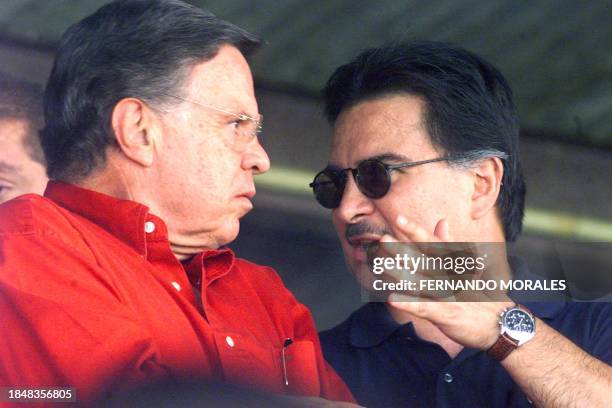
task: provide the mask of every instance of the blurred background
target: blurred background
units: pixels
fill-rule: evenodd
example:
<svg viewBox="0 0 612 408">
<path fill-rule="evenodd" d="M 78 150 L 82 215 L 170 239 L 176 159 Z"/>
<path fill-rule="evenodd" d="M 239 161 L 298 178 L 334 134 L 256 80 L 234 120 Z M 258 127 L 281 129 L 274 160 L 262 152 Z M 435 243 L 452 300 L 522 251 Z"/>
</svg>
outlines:
<svg viewBox="0 0 612 408">
<path fill-rule="evenodd" d="M 516 246 L 535 269 L 559 268 L 559 251 L 580 253 L 582 242 L 612 242 L 612 23 L 612 8 L 609 1 L 528 0 L 381 0 L 376 2 L 361 0 L 257 0 L 189 1 L 262 37 L 267 43 L 252 60 L 260 110 L 265 116 L 263 143 L 272 158 L 272 171 L 257 178 L 258 190 L 254 210 L 243 220 L 239 239 L 231 245 L 240 256 L 275 267 L 298 299 L 310 307 L 321 330 L 341 321 L 361 303 L 360 292 L 345 268 L 341 251 L 332 227 L 329 212 L 317 206 L 308 187 L 313 175 L 326 165 L 331 130 L 322 117 L 319 92 L 334 69 L 353 58 L 364 48 L 398 40 L 436 40 L 453 42 L 479 54 L 495 64 L 508 79 L 514 91 L 522 122 L 522 155 L 528 190 L 525 233 Z M 107 2 L 103 0 L 0 0 L 0 73 L 44 84 L 51 69 L 55 46 L 66 28 Z M 612 245 L 600 245 L 596 251 L 589 247 L 588 264 L 581 262 L 582 267 L 612 272 Z"/>
</svg>

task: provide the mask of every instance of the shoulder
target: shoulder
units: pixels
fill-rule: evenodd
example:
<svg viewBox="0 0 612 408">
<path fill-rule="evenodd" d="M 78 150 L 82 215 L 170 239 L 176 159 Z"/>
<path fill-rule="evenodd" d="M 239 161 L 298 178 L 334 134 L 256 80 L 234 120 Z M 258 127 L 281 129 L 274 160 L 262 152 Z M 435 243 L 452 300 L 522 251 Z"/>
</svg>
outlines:
<svg viewBox="0 0 612 408">
<path fill-rule="evenodd" d="M 62 225 L 69 226 L 70 224 L 66 217 L 66 211 L 50 200 L 44 197 L 33 194 L 26 194 L 6 202 L 0 205 L 0 233 L 5 234 L 54 234 Z"/>
<path fill-rule="evenodd" d="M 321 344 L 326 345 L 333 347 L 348 345 L 349 341 L 348 341 L 351 324 L 351 317 L 349 316 L 346 320 L 330 329 L 325 330 L 319 333 L 319 336 L 321 340 Z"/>
<path fill-rule="evenodd" d="M 4 238 L 0 242 L 1 246 L 14 245 L 19 246 L 28 245 L 34 248 L 48 248 L 63 246 L 74 251 L 85 250 L 87 246 L 77 227 L 79 222 L 74 214 L 45 197 L 33 194 L 27 194 L 8 201 L 0 205 L 0 237 Z"/>
<path fill-rule="evenodd" d="M 340 348 L 348 347 L 350 343 L 349 338 L 350 329 L 351 325 L 351 321 L 356 312 L 353 312 L 348 318 L 339 324 L 332 328 L 319 333 L 321 343 L 323 348 L 326 353 L 329 351 Z"/>
</svg>

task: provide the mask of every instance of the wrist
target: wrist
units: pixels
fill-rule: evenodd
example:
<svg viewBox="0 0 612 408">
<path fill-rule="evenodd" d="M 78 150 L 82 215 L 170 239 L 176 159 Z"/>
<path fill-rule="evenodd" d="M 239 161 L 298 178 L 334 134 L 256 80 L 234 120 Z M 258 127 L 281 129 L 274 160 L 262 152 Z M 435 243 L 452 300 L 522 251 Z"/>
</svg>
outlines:
<svg viewBox="0 0 612 408">
<path fill-rule="evenodd" d="M 495 344 L 498 339 L 500 335 L 500 326 L 499 322 L 504 312 L 509 309 L 516 305 L 514 302 L 511 301 L 507 302 L 495 302 L 496 307 L 493 311 L 494 315 L 491 319 L 492 323 L 489 328 L 487 337 L 482 350 L 488 350 Z"/>
<path fill-rule="evenodd" d="M 536 329 L 536 322 L 534 317 L 529 310 L 519 305 L 514 305 L 503 310 L 500 314 L 499 324 L 500 328 L 499 334 L 496 340 L 487 350 L 487 354 L 491 357 L 501 362 L 516 349 L 533 339 Z"/>
</svg>

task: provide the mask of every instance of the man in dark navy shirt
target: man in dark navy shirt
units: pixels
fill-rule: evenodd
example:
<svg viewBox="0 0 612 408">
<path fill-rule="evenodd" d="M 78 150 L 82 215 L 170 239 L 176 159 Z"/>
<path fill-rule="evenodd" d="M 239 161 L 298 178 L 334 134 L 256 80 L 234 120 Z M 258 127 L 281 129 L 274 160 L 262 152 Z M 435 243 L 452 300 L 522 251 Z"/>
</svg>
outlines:
<svg viewBox="0 0 612 408">
<path fill-rule="evenodd" d="M 320 204 L 332 210 L 334 225 L 341 241 L 347 265 L 365 287 L 372 284 L 372 251 L 389 243 L 496 243 L 503 252 L 494 269 L 500 281 L 541 279 L 531 274 L 523 260 L 506 256 L 504 243 L 515 241 L 521 232 L 525 191 L 519 155 L 519 121 L 508 84 L 499 71 L 483 59 L 460 48 L 441 43 L 415 43 L 368 49 L 353 61 L 339 68 L 328 81 L 325 91 L 327 119 L 335 126 L 329 165 L 317 175 L 311 185 Z M 430 292 L 393 294 L 386 303 L 368 303 L 335 328 L 320 335 L 326 357 L 350 387 L 360 403 L 368 406 L 511 407 L 530 406 L 612 406 L 612 308 L 610 303 L 570 303 L 548 298 L 548 291 L 530 293 L 538 302 L 528 301 L 511 291 L 494 297 L 482 294 L 484 301 L 444 302 L 432 298 Z"/>
<path fill-rule="evenodd" d="M 439 344 L 419 337 L 412 322 L 401 324 L 395 321 L 384 303 L 371 302 L 356 311 L 342 324 L 320 335 L 326 358 L 343 378 L 361 404 L 370 407 L 390 407 L 399 406 L 422 407 L 527 407 L 531 405 L 531 401 L 499 363 L 478 349 L 463 348 L 454 359 Z M 612 362 L 612 309 L 610 303 L 568 303 L 549 301 L 536 302 L 524 302 L 525 306 L 539 318 L 597 358 L 608 363 Z M 527 265 L 519 258 L 510 258 L 515 279 L 543 279 L 528 272 Z M 578 403 L 582 397 L 577 396 Z"/>
</svg>

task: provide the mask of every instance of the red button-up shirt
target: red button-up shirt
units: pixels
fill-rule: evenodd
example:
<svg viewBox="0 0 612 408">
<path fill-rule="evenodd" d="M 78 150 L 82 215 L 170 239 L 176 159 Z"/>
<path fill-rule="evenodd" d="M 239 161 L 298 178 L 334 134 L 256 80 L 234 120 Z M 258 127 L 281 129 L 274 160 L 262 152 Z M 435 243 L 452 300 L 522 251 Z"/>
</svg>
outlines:
<svg viewBox="0 0 612 408">
<path fill-rule="evenodd" d="M 209 378 L 252 386 L 272 392 L 324 397 L 329 399 L 352 400 L 351 393 L 323 358 L 317 334 L 309 310 L 297 301 L 284 286 L 274 270 L 239 259 L 228 249 L 205 251 L 183 265 L 172 254 L 164 222 L 139 203 L 122 200 L 67 184 L 50 182 L 44 197 L 27 195 L 0 205 L 0 386 L 21 387 L 76 386 L 78 400 L 87 402 L 140 383 L 166 378 Z M 282 348 L 287 338 L 294 341 L 284 351 L 287 370 L 283 369 Z M 201 286 L 201 305 L 192 289 Z"/>
</svg>

